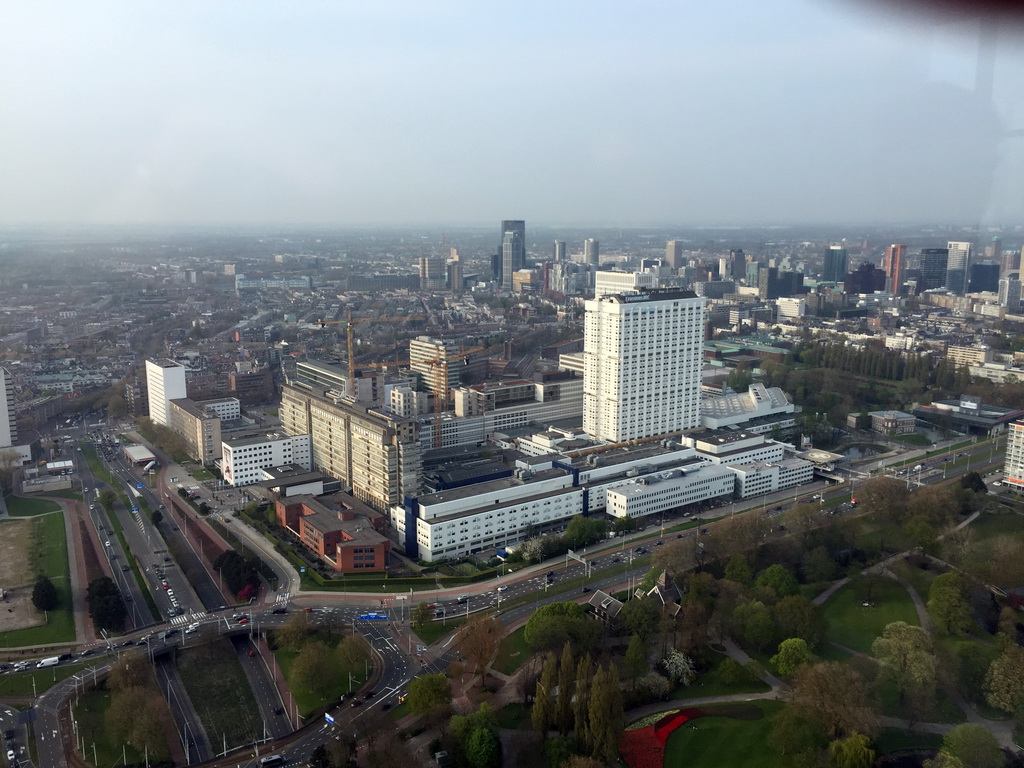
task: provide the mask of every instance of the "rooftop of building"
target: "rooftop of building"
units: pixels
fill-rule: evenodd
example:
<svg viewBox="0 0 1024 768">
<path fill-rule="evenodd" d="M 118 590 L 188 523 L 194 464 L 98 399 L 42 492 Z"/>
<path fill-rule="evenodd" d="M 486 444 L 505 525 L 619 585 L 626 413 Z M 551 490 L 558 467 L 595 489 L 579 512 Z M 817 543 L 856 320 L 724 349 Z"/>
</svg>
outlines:
<svg viewBox="0 0 1024 768">
<path fill-rule="evenodd" d="M 179 368 L 184 368 L 184 365 L 168 358 L 156 359 L 151 358 L 146 362 L 152 363 L 152 364 L 164 369 Z"/>
<path fill-rule="evenodd" d="M 171 399 L 169 402 L 181 410 L 196 418 L 204 419 L 211 418 L 218 418 L 216 414 L 213 410 L 199 404 L 189 398 Z"/>
<path fill-rule="evenodd" d="M 269 431 L 265 430 L 252 431 L 237 435 L 232 435 L 231 437 L 222 439 L 222 443 L 234 448 L 282 440 L 290 439 L 290 436 L 279 430 Z"/>
<path fill-rule="evenodd" d="M 566 487 L 554 489 L 508 500 L 495 504 L 482 502 L 480 506 L 441 516 L 430 518 L 427 522 L 432 525 L 471 516 L 490 509 L 524 505 L 540 500 L 573 493 L 582 493 L 582 489 L 571 485 Z M 465 489 L 477 489 L 487 483 L 482 483 L 471 486 L 466 486 Z M 466 494 L 465 498 L 472 498 L 475 494 Z M 478 490 L 479 495 L 485 495 L 484 491 Z M 449 490 L 441 493 L 450 493 Z M 431 494 L 432 497 L 439 494 Z M 495 483 L 501 481 L 490 481 Z"/>
<path fill-rule="evenodd" d="M 878 411 L 873 411 L 868 413 L 869 416 L 887 419 L 914 419 L 915 417 L 911 414 L 896 410 L 880 410 Z"/>
<path fill-rule="evenodd" d="M 589 462 L 592 457 L 598 457 L 599 464 L 603 467 L 654 458 L 670 452 L 685 451 L 693 450 L 674 440 L 667 439 L 663 441 L 656 441 L 630 446 L 610 447 L 606 450 L 593 452 L 582 456 L 558 458 L 559 463 L 570 465 L 573 469 L 582 470 L 591 468 L 595 465 Z"/>
<path fill-rule="evenodd" d="M 626 294 L 613 294 L 601 297 L 598 301 L 617 304 L 630 304 L 655 302 L 672 300 L 695 299 L 699 298 L 695 292 L 687 290 L 669 289 L 643 289 L 636 293 Z"/>
<path fill-rule="evenodd" d="M 701 414 L 714 418 L 723 418 L 731 416 L 739 416 L 745 413 L 755 413 L 759 406 L 765 404 L 771 408 L 789 407 L 791 404 L 783 391 L 777 387 L 768 388 L 759 383 L 751 385 L 747 392 L 736 393 L 702 398 L 700 406 Z"/>
<path fill-rule="evenodd" d="M 709 430 L 703 433 L 692 436 L 695 441 L 711 444 L 724 445 L 754 438 L 763 440 L 764 436 L 760 434 L 746 431 L 733 432 L 721 430 Z"/>
<path fill-rule="evenodd" d="M 497 479 L 423 495 L 418 498 L 418 502 L 422 505 L 442 504 L 483 494 L 498 492 L 512 488 L 525 486 L 532 483 L 567 475 L 567 471 L 560 469 L 551 469 L 535 472 L 530 480 L 524 480 L 514 477 Z"/>
</svg>

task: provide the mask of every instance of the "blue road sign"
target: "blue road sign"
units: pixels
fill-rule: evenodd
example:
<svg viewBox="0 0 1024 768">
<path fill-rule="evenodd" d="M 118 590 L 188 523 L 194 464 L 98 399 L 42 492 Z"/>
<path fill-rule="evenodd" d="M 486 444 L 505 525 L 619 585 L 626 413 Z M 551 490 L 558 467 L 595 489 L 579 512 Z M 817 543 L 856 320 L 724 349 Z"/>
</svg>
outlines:
<svg viewBox="0 0 1024 768">
<path fill-rule="evenodd" d="M 139 509 L 136 507 L 132 507 L 131 510 L 132 513 L 138 513 Z"/>
<path fill-rule="evenodd" d="M 327 722 L 333 724 L 335 723 L 335 720 L 333 716 L 329 713 L 325 713 L 324 717 Z"/>
<path fill-rule="evenodd" d="M 138 483 L 136 483 L 136 489 L 142 489 L 144 488 L 144 484 L 140 482 Z"/>
</svg>

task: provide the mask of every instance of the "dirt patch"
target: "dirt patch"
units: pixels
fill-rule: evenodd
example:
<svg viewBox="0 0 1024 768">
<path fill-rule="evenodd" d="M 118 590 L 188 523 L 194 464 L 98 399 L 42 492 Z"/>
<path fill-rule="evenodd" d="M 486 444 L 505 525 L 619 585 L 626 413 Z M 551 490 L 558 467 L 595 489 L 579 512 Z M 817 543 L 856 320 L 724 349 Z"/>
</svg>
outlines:
<svg viewBox="0 0 1024 768">
<path fill-rule="evenodd" d="M 20 587 L 33 585 L 34 581 L 30 558 L 33 524 L 32 519 L 11 519 L 0 522 L 0 588 L 10 590 Z"/>
<path fill-rule="evenodd" d="M 45 624 L 45 618 L 43 612 L 36 610 L 31 601 L 32 586 L 22 586 L 8 591 L 7 597 L 0 604 L 0 632 L 26 628 Z"/>
</svg>

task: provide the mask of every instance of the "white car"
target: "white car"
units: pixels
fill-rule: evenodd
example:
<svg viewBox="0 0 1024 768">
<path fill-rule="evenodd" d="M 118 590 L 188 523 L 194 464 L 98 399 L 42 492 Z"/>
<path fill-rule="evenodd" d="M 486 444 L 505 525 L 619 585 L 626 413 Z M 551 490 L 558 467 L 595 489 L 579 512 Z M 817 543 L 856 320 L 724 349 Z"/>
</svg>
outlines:
<svg viewBox="0 0 1024 768">
<path fill-rule="evenodd" d="M 503 585 L 498 587 L 497 591 L 502 593 L 507 591 L 508 590 L 508 586 L 507 585 Z"/>
<path fill-rule="evenodd" d="M 109 547 L 111 546 L 111 542 L 108 540 L 106 541 L 105 542 L 105 547 Z"/>
<path fill-rule="evenodd" d="M 14 750 L 9 749 L 7 752 L 7 760 L 12 763 L 16 758 L 16 754 Z"/>
</svg>

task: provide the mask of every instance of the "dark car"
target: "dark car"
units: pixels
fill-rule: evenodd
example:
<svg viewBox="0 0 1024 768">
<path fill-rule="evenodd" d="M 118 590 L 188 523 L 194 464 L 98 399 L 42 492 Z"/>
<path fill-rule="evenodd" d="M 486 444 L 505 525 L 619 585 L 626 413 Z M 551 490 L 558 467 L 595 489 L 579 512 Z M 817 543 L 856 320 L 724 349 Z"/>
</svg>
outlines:
<svg viewBox="0 0 1024 768">
<path fill-rule="evenodd" d="M 272 610 L 272 614 L 285 614 L 287 613 L 287 609 L 283 607 L 277 607 Z"/>
<path fill-rule="evenodd" d="M 589 587 L 584 586 L 583 588 L 582 586 L 582 593 L 588 593 L 591 591 Z"/>
<path fill-rule="evenodd" d="M 63 653 L 58 656 L 58 660 L 62 662 L 70 660 L 73 658 L 73 654 L 69 653 Z"/>
<path fill-rule="evenodd" d="M 361 706 L 362 702 L 357 699 L 356 699 L 352 701 L 351 700 L 350 707 L 354 708 L 360 706 Z"/>
</svg>

